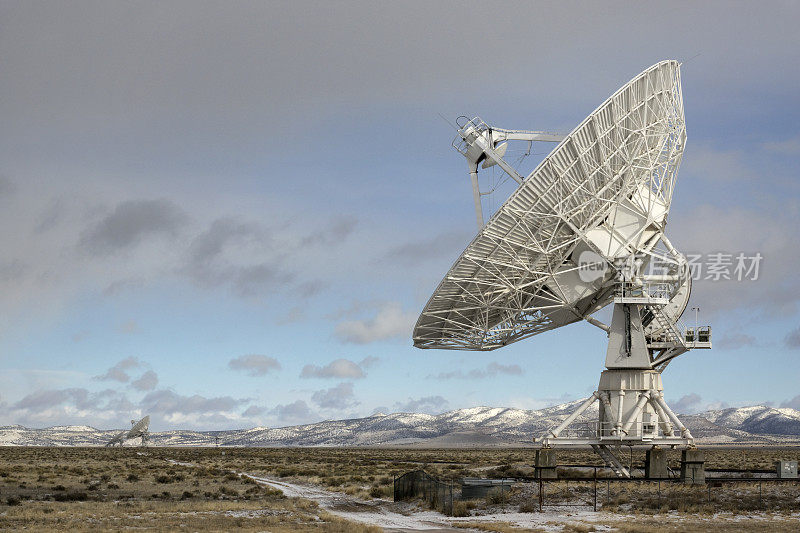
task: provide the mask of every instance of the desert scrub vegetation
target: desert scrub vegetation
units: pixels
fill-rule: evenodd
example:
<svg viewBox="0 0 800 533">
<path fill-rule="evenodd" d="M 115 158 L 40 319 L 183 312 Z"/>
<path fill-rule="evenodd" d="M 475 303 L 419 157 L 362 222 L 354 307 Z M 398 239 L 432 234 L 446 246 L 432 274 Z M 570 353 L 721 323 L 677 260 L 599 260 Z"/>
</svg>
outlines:
<svg viewBox="0 0 800 533">
<path fill-rule="evenodd" d="M 134 529 L 151 529 L 161 531 L 185 530 L 194 531 L 266 531 L 286 533 L 309 531 L 331 533 L 377 533 L 379 529 L 351 522 L 329 514 L 313 506 L 305 505 L 298 499 L 283 499 L 270 502 L 236 501 L 133 501 L 116 503 L 112 502 L 89 502 L 79 506 L 54 506 L 46 502 L 35 502 L 6 508 L 0 518 L 0 529 L 7 530 L 23 529 L 37 531 L 49 531 L 66 528 L 78 531 L 96 531 Z"/>
<path fill-rule="evenodd" d="M 30 448 L 0 448 L 0 530 L 19 528 L 29 518 L 32 529 L 116 529 L 134 523 L 143 528 L 154 527 L 162 516 L 165 525 L 160 529 L 218 529 L 271 530 L 359 531 L 355 525 L 331 517 L 307 500 L 290 499 L 238 472 L 315 485 L 363 499 L 392 499 L 393 479 L 409 471 L 422 469 L 441 480 L 457 485 L 463 477 L 494 477 L 517 479 L 511 492 L 493 501 L 454 502 L 454 514 L 462 516 L 499 512 L 538 512 L 537 486 L 532 482 L 535 448 L 452 449 L 369 448 Z M 610 483 L 611 491 L 606 500 L 606 481 L 598 482 L 598 504 L 608 510 L 650 516 L 665 512 L 704 513 L 714 511 L 737 513 L 774 512 L 784 516 L 798 511 L 799 493 L 778 489 L 781 485 L 764 485 L 759 499 L 756 484 L 712 486 L 710 504 L 705 486 L 694 493 L 684 486 L 662 483 L 659 494 L 656 484 Z M 776 459 L 800 459 L 800 448 L 705 448 L 708 468 L 771 469 Z M 592 481 L 545 483 L 545 505 L 575 502 L 592 505 Z M 559 450 L 559 464 L 601 465 L 591 450 Z M 671 449 L 667 455 L 671 468 L 679 468 L 680 451 Z M 643 467 L 644 451 L 625 458 Z M 72 520 L 70 512 L 85 520 Z"/>
<path fill-rule="evenodd" d="M 765 531 L 772 533 L 795 533 L 798 529 L 798 522 L 796 518 L 789 518 L 779 515 L 763 515 L 751 520 L 737 520 L 733 517 L 717 514 L 712 517 L 702 516 L 683 516 L 679 519 L 673 515 L 647 516 L 632 515 L 623 520 L 611 520 L 603 522 L 603 525 L 610 527 L 612 531 L 623 533 L 680 532 L 699 531 L 711 533 L 761 533 Z"/>
<path fill-rule="evenodd" d="M 168 462 L 181 456 L 181 463 L 188 463 L 180 450 L 128 448 L 0 448 L 0 530 L 26 529 L 47 531 L 67 528 L 79 531 L 136 528 L 167 530 L 187 528 L 191 530 L 293 531 L 356 532 L 378 531 L 328 514 L 308 500 L 285 498 L 281 492 L 259 484 L 250 478 L 232 473 L 230 468 L 215 463 L 199 467 Z M 220 457 L 219 450 L 205 452 Z"/>
<path fill-rule="evenodd" d="M 765 482 L 760 485 L 756 482 L 729 482 L 695 486 L 678 483 L 663 483 L 659 486 L 654 483 L 643 483 L 630 482 L 614 484 L 610 495 L 606 494 L 606 486 L 598 491 L 598 502 L 603 504 L 605 510 L 617 512 L 633 512 L 649 514 L 672 512 L 712 515 L 721 512 L 727 512 L 735 515 L 766 511 L 781 513 L 800 511 L 800 485 L 795 482 Z"/>
</svg>

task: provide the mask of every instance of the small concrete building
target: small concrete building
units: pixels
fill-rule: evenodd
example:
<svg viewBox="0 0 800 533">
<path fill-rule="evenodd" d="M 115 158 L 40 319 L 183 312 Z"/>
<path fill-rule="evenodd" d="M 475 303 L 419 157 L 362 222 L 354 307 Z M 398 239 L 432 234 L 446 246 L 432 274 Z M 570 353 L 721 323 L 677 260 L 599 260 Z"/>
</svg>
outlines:
<svg viewBox="0 0 800 533">
<path fill-rule="evenodd" d="M 798 461 L 780 460 L 775 462 L 777 474 L 778 479 L 794 479 L 798 478 Z"/>
<path fill-rule="evenodd" d="M 493 479 L 471 478 L 464 478 L 462 481 L 462 487 L 461 500 L 482 499 L 487 497 L 490 491 L 494 490 L 504 492 L 509 492 L 514 481 L 509 479 Z"/>
</svg>

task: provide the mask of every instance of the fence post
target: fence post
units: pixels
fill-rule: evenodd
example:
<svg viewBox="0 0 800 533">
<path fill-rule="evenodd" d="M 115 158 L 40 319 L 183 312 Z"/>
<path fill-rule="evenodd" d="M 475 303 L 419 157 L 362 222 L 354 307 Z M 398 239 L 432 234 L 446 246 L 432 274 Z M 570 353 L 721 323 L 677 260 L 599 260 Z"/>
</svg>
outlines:
<svg viewBox="0 0 800 533">
<path fill-rule="evenodd" d="M 543 487 L 541 475 L 539 477 L 539 495 L 538 493 L 539 499 L 539 512 L 542 512 L 543 504 Z"/>
<path fill-rule="evenodd" d="M 454 511 L 453 510 L 453 504 L 454 506 L 453 497 L 453 486 L 451 482 L 450 487 L 450 512 L 450 516 L 452 516 Z"/>
<path fill-rule="evenodd" d="M 597 469 L 595 466 L 594 470 L 593 483 L 593 509 L 595 513 L 597 510 Z"/>
</svg>

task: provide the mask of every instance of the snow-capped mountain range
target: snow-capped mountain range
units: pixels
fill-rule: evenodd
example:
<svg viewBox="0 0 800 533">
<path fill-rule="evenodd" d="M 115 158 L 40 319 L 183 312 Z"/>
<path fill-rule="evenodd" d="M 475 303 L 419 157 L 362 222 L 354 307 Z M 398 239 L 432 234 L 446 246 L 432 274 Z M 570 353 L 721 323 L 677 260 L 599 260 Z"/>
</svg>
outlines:
<svg viewBox="0 0 800 533">
<path fill-rule="evenodd" d="M 218 431 L 177 430 L 151 433 L 150 446 L 213 446 L 217 444 L 231 446 L 369 446 L 392 445 L 449 446 L 532 445 L 532 439 L 563 420 L 577 405 L 580 401 L 537 410 L 506 408 L 478 407 L 457 410 L 435 415 L 411 413 L 377 414 L 365 418 L 329 421 L 289 427 Z M 700 443 L 761 443 L 765 444 L 800 443 L 800 411 L 794 409 L 754 406 L 709 411 L 680 417 Z M 20 426 L 0 426 L 0 445 L 73 446 L 102 446 L 119 433 L 120 429 L 100 430 L 86 426 L 59 426 L 42 429 L 33 429 Z M 594 420 L 597 416 L 596 408 L 588 411 L 577 422 Z M 137 439 L 128 444 L 139 444 Z"/>
</svg>

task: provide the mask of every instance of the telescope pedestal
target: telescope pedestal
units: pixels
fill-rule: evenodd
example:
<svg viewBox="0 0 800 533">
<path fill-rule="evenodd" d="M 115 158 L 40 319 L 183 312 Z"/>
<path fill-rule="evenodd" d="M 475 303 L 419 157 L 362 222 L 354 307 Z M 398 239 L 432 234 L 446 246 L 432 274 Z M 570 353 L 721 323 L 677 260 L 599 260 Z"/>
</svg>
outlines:
<svg viewBox="0 0 800 533">
<path fill-rule="evenodd" d="M 626 369 L 609 369 L 602 373 L 598 389 L 559 425 L 537 441 L 546 446 L 624 445 L 628 446 L 641 445 L 692 446 L 694 442 L 692 435 L 663 400 L 663 387 L 660 373 L 654 370 Z M 599 401 L 598 421 L 587 423 L 572 423 L 592 406 Z"/>
<path fill-rule="evenodd" d="M 612 324 L 610 328 L 605 370 L 601 374 L 598 389 L 559 425 L 537 441 L 545 447 L 568 446 L 591 446 L 620 477 L 629 477 L 630 473 L 611 451 L 608 446 L 694 446 L 694 440 L 691 434 L 665 402 L 663 396 L 663 385 L 660 371 L 654 369 L 643 330 L 640 305 L 619 301 L 615 306 Z M 599 402 L 597 422 L 572 424 L 592 406 Z"/>
</svg>

